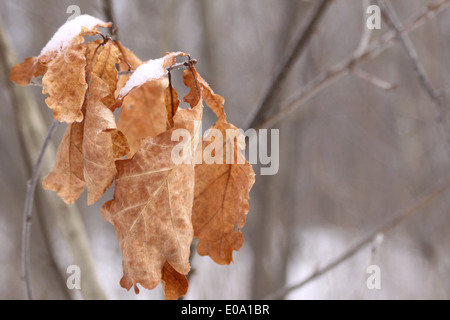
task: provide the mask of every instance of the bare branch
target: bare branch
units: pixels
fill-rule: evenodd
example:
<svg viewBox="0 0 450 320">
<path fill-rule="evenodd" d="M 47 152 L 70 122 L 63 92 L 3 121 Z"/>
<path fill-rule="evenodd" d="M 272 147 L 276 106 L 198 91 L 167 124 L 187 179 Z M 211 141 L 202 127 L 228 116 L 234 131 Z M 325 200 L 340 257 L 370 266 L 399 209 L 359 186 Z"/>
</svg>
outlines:
<svg viewBox="0 0 450 320">
<path fill-rule="evenodd" d="M 369 45 L 373 30 L 372 30 L 368 28 L 363 28 L 363 32 L 361 37 L 357 48 L 354 53 L 354 56 L 358 56 L 362 54 L 367 48 Z M 370 4 L 370 0 L 363 0 L 362 3 L 363 21 L 366 17 L 366 9 Z"/>
<path fill-rule="evenodd" d="M 310 81 L 288 100 L 286 104 L 276 113 L 263 119 L 254 125 L 254 129 L 263 128 L 269 128 L 283 119 L 292 112 L 297 109 L 307 101 L 313 97 L 318 93 L 344 76 L 350 73 L 352 69 L 363 61 L 373 59 L 395 44 L 397 40 L 395 31 L 386 32 L 379 40 L 373 42 L 362 52 L 358 55 L 347 58 L 336 64 L 328 70 L 321 73 Z M 450 7 L 450 0 L 442 0 L 431 5 L 423 7 L 420 13 L 409 19 L 400 30 L 401 34 L 407 34 L 421 26 L 426 22 L 432 19 Z"/>
<path fill-rule="evenodd" d="M 30 234 L 32 222 L 32 211 L 34 199 L 34 194 L 40 171 L 44 155 L 44 154 L 59 123 L 59 122 L 54 119 L 48 131 L 32 172 L 32 176 L 27 185 L 27 189 L 25 205 L 23 214 L 22 235 L 22 275 L 24 280 L 24 284 L 26 296 L 26 299 L 31 300 L 33 297 L 31 286 L 30 271 Z"/>
<path fill-rule="evenodd" d="M 378 78 L 371 74 L 359 68 L 352 68 L 352 73 L 361 79 L 366 81 L 381 89 L 388 91 L 392 90 L 398 87 L 398 86 L 399 85 L 390 83 Z"/>
<path fill-rule="evenodd" d="M 390 2 L 386 2 L 385 0 L 377 0 L 376 2 L 378 3 L 384 15 L 385 19 L 389 25 L 393 28 L 399 41 L 404 48 L 412 64 L 414 69 L 418 76 L 420 83 L 426 92 L 433 101 L 440 115 L 439 118 L 441 118 L 443 111 L 442 104 L 439 98 L 440 96 L 440 92 L 434 90 L 432 83 L 427 75 L 424 67 L 420 60 L 416 51 L 414 45 L 408 35 L 401 32 L 403 28 L 402 24 L 395 12 L 395 11 Z"/>
<path fill-rule="evenodd" d="M 289 73 L 289 69 L 303 52 L 314 32 L 317 25 L 331 2 L 331 0 L 318 0 L 315 1 L 311 10 L 305 20 L 305 22 L 299 32 L 292 44 L 288 49 L 286 53 L 282 58 L 276 70 L 273 78 L 257 106 L 253 109 L 245 126 L 247 128 L 253 127 L 262 120 L 272 106 L 272 103 L 276 93 Z"/>
<path fill-rule="evenodd" d="M 307 284 L 343 263 L 353 256 L 368 245 L 374 242 L 380 234 L 384 235 L 406 220 L 416 212 L 438 198 L 445 191 L 450 188 L 450 179 L 447 179 L 446 181 L 430 190 L 414 201 L 403 209 L 393 214 L 394 218 L 388 221 L 361 240 L 335 259 L 330 262 L 323 267 L 318 269 L 303 280 L 299 282 L 281 289 L 267 296 L 262 299 L 273 300 L 285 298 L 287 294 L 302 287 Z"/>
</svg>

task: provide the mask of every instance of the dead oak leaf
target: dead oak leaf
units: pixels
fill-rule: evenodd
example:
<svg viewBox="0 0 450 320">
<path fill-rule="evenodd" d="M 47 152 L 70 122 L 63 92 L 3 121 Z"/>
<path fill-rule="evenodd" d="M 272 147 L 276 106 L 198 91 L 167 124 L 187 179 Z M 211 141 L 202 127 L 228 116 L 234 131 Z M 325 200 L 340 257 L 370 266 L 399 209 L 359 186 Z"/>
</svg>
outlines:
<svg viewBox="0 0 450 320">
<path fill-rule="evenodd" d="M 117 85 L 118 79 L 118 72 L 116 66 L 119 62 L 119 57 L 120 53 L 119 49 L 113 41 L 108 41 L 105 45 L 101 46 L 101 52 L 97 56 L 96 61 L 94 65 L 93 74 L 97 75 L 101 79 L 107 84 L 109 90 L 108 95 L 101 101 L 107 106 L 112 105 L 115 101 L 115 93 Z"/>
<path fill-rule="evenodd" d="M 54 190 L 60 198 L 67 204 L 72 204 L 79 198 L 85 187 L 84 172 L 84 158 L 82 149 L 84 130 L 84 122 L 75 122 L 71 124 L 68 124 L 62 140 L 58 148 L 56 159 L 56 162 L 50 173 L 43 179 L 42 185 L 45 190 Z"/>
<path fill-rule="evenodd" d="M 117 50 L 114 54 L 114 45 L 110 42 L 103 46 L 97 41 L 84 44 L 87 64 L 85 68 L 90 71 L 89 88 L 84 97 L 82 112 L 83 120 L 68 125 L 65 135 L 58 150 L 57 159 L 55 166 L 43 182 L 43 188 L 55 191 L 68 204 L 75 203 L 86 186 L 87 190 L 88 204 L 92 204 L 101 198 L 106 189 L 110 187 L 117 173 L 114 162 L 126 155 L 129 150 L 125 136 L 117 128 L 113 113 L 104 104 L 105 98 L 110 97 L 115 92 L 114 77 L 117 82 L 114 71 L 108 69 L 114 69 L 117 61 Z"/>
<path fill-rule="evenodd" d="M 162 281 L 164 293 L 166 300 L 175 300 L 182 296 L 186 295 L 188 288 L 188 280 L 185 275 L 178 272 L 167 262 L 166 262 L 162 271 L 161 281 Z"/>
<path fill-rule="evenodd" d="M 119 44 L 119 48 L 121 52 L 123 61 L 120 65 L 121 70 L 131 68 L 135 69 L 132 76 L 120 77 L 118 87 L 120 88 L 116 103 L 110 108 L 113 110 L 118 107 L 122 107 L 118 122 L 118 127 L 125 135 L 130 145 L 130 157 L 134 155 L 140 147 L 142 139 L 149 137 L 154 137 L 168 128 L 167 122 L 172 120 L 173 115 L 167 113 L 167 89 L 168 83 L 165 77 L 167 73 L 166 68 L 173 65 L 177 56 L 186 54 L 179 52 L 174 52 L 168 53 L 163 57 L 158 59 L 150 60 L 144 63 L 130 51 Z M 172 90 L 175 104 L 177 100 L 175 90 Z"/>
<path fill-rule="evenodd" d="M 164 103 L 164 85 L 168 82 L 165 80 L 157 80 L 148 82 L 130 92 L 124 99 L 118 121 L 118 127 L 126 136 L 130 146 L 130 151 L 129 156 L 131 157 L 139 150 L 142 139 L 149 137 L 153 137 L 166 130 L 166 111 Z"/>
<path fill-rule="evenodd" d="M 129 149 L 125 136 L 116 128 L 115 119 L 113 113 L 103 104 L 102 100 L 110 94 L 109 86 L 96 75 L 92 73 L 92 80 L 90 84 L 89 95 L 87 99 L 83 144 L 84 176 L 88 193 L 88 205 L 92 204 L 100 199 L 104 193 L 111 185 L 117 173 L 115 161 L 121 158 L 128 153 Z"/>
<path fill-rule="evenodd" d="M 206 103 L 216 114 L 218 118 L 217 123 L 209 130 L 210 134 L 203 140 L 202 149 L 202 163 L 195 165 L 195 189 L 192 221 L 194 228 L 194 237 L 198 238 L 197 252 L 201 255 L 209 255 L 217 264 L 228 264 L 233 261 L 232 254 L 234 250 L 238 251 L 242 247 L 244 240 L 241 230 L 244 226 L 249 208 L 248 202 L 250 190 L 255 181 L 253 169 L 243 156 L 242 151 L 245 147 L 244 137 L 237 128 L 226 121 L 226 116 L 223 105 L 224 101 L 223 97 L 214 93 L 206 81 L 197 72 L 193 66 L 184 72 L 183 81 L 191 89 L 184 100 L 192 105 L 202 98 Z"/>
<path fill-rule="evenodd" d="M 190 267 L 189 263 L 190 247 L 193 235 L 191 218 L 194 192 L 194 163 L 193 158 L 195 143 L 192 143 L 189 149 L 190 164 L 175 164 L 172 160 L 172 151 L 178 142 L 172 140 L 172 134 L 175 129 L 182 129 L 187 130 L 191 136 L 195 136 L 198 132 L 202 114 L 202 105 L 198 104 L 195 108 L 179 111 L 174 118 L 174 127 L 152 138 L 147 138 L 143 140 L 139 151 L 131 159 L 116 161 L 118 172 L 113 200 L 109 201 L 102 206 L 102 214 L 105 219 L 113 224 L 116 230 L 116 234 L 122 251 L 124 275 L 120 282 L 122 287 L 129 289 L 133 286 L 138 293 L 138 282 L 146 289 L 153 289 L 164 279 L 168 291 L 173 292 L 175 284 L 173 278 L 178 279 L 189 272 Z M 170 268 L 165 268 L 166 264 L 170 265 L 177 273 L 170 272 Z"/>
<path fill-rule="evenodd" d="M 203 162 L 195 166 L 195 189 L 192 221 L 194 228 L 194 237 L 198 238 L 197 252 L 201 255 L 209 255 L 217 264 L 228 264 L 233 261 L 232 254 L 234 250 L 238 251 L 242 247 L 244 240 L 241 230 L 244 226 L 249 208 L 248 202 L 250 189 L 254 183 L 254 173 L 251 166 L 242 155 L 242 150 L 238 143 L 230 136 L 230 132 L 237 136 L 241 135 L 237 128 L 225 121 L 220 121 L 211 128 L 219 133 L 221 137 L 226 137 L 224 143 L 218 143 L 209 136 L 204 139 L 203 148 Z M 204 159 L 209 156 L 205 150 L 209 149 L 214 143 L 213 153 L 215 157 L 221 157 L 220 163 L 206 163 Z"/>
<path fill-rule="evenodd" d="M 52 38 L 42 50 L 39 56 L 28 58 L 22 63 L 13 67 L 11 71 L 10 79 L 21 85 L 26 85 L 30 83 L 31 78 L 41 75 L 43 75 L 42 84 L 43 88 L 42 92 L 49 95 L 46 101 L 48 107 L 54 111 L 54 118 L 59 121 L 68 123 L 79 122 L 83 119 L 83 114 L 81 111 L 87 86 L 85 79 L 85 71 L 86 61 L 85 54 L 86 48 L 82 44 L 86 35 L 94 35 L 98 33 L 97 27 L 108 27 L 112 25 L 88 15 L 82 15 L 72 20 L 67 22 L 59 28 Z"/>
<path fill-rule="evenodd" d="M 45 101 L 48 107 L 53 110 L 53 114 L 54 118 L 61 122 L 65 122 L 70 123 L 83 121 L 83 116 L 81 109 L 85 96 L 86 91 L 88 86 L 85 79 L 85 68 L 86 64 L 85 49 L 82 45 L 84 38 L 78 35 L 66 49 L 48 64 L 47 71 L 44 75 L 42 80 L 43 90 L 42 92 L 49 95 Z"/>
<path fill-rule="evenodd" d="M 38 61 L 40 60 L 36 57 L 30 57 L 26 58 L 24 62 L 16 65 L 12 68 L 10 76 L 10 81 L 16 82 L 18 85 L 25 86 L 30 84 L 31 79 L 42 75 L 47 71 L 47 67 Z"/>
</svg>

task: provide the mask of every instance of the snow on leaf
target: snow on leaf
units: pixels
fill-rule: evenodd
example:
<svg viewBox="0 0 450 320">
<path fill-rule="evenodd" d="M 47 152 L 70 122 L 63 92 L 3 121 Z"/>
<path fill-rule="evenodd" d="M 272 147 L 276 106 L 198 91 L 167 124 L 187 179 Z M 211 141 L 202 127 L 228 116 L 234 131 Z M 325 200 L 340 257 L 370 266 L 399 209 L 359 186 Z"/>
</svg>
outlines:
<svg viewBox="0 0 450 320">
<path fill-rule="evenodd" d="M 122 99 L 133 89 L 140 86 L 149 81 L 162 79 L 167 73 L 166 68 L 172 66 L 175 62 L 176 56 L 187 55 L 187 54 L 180 52 L 169 52 L 165 56 L 158 59 L 152 59 L 140 65 L 133 73 L 125 85 L 120 91 L 118 98 Z"/>
<path fill-rule="evenodd" d="M 106 23 L 99 19 L 89 15 L 83 14 L 85 15 L 80 15 L 73 19 L 67 22 L 60 27 L 50 40 L 44 47 L 41 51 L 39 57 L 42 57 L 51 53 L 55 52 L 60 53 L 66 49 L 71 43 L 73 39 L 79 35 L 83 30 L 81 29 L 85 28 L 89 30 L 95 30 L 99 27 L 110 27 L 112 23 Z"/>
</svg>

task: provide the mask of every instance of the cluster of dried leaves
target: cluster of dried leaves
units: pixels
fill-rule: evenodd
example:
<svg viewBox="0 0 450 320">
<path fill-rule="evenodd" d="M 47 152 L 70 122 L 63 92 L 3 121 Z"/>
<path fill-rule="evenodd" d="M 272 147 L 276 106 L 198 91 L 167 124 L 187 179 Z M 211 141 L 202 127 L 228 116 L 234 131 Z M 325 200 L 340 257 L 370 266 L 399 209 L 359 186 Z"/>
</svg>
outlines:
<svg viewBox="0 0 450 320">
<path fill-rule="evenodd" d="M 223 105 L 224 99 L 215 93 L 198 73 L 189 57 L 182 80 L 190 91 L 183 99 L 190 107 L 182 109 L 176 92 L 167 80 L 167 69 L 176 63 L 176 56 L 189 56 L 180 52 L 167 53 L 163 58 L 143 62 L 119 42 L 101 39 L 85 42 L 85 35 L 99 35 L 98 27 L 111 27 L 110 23 L 92 23 L 94 17 L 83 16 L 92 26 L 80 25 L 80 32 L 61 43 L 57 50 L 43 50 L 40 56 L 28 58 L 22 63 L 13 67 L 10 79 L 20 85 L 28 85 L 33 77 L 42 76 L 43 93 L 48 95 L 46 103 L 53 111 L 54 118 L 68 125 L 58 150 L 56 163 L 52 171 L 43 179 L 43 187 L 54 191 L 68 204 L 74 203 L 86 188 L 88 204 L 96 203 L 115 181 L 114 198 L 102 205 L 102 216 L 114 225 L 123 256 L 123 277 L 119 284 L 128 290 L 133 286 L 138 294 L 138 283 L 147 289 L 152 289 L 162 282 L 166 299 L 176 299 L 186 294 L 188 286 L 190 248 L 193 237 L 198 238 L 197 252 L 201 255 L 208 255 L 218 264 L 228 264 L 233 261 L 232 252 L 243 246 L 243 236 L 240 230 L 245 225 L 250 190 L 254 182 L 254 173 L 251 166 L 243 157 L 240 145 L 226 139 L 222 148 L 232 146 L 238 160 L 228 164 L 195 163 L 192 158 L 198 148 L 206 149 L 212 140 L 207 137 L 200 143 L 195 138 L 185 156 L 191 158 L 190 164 L 175 164 L 171 158 L 172 149 L 178 142 L 171 139 L 175 129 L 187 129 L 193 138 L 198 136 L 204 101 L 219 117 L 213 128 L 220 130 L 225 138 L 227 129 L 237 129 L 227 121 Z M 117 108 L 121 108 L 117 124 L 113 112 Z"/>
</svg>

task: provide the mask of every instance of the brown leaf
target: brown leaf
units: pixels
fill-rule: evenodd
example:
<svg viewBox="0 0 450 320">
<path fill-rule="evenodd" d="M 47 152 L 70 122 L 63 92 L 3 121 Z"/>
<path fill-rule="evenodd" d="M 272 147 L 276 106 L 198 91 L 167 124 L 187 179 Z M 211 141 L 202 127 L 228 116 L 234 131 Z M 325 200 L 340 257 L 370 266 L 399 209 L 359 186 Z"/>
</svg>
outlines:
<svg viewBox="0 0 450 320">
<path fill-rule="evenodd" d="M 173 87 L 169 86 L 167 86 L 167 87 L 164 91 L 164 97 L 166 109 L 167 120 L 168 124 L 168 128 L 172 127 L 174 125 L 173 118 L 177 111 L 179 107 L 180 103 L 177 92 Z"/>
<path fill-rule="evenodd" d="M 84 174 L 83 155 L 82 150 L 84 126 L 84 122 L 79 123 L 75 122 L 71 124 L 68 124 L 63 138 L 58 148 L 55 166 L 54 166 L 52 170 L 43 180 L 42 184 L 44 189 L 54 191 L 63 199 L 65 203 L 70 204 L 74 203 L 79 197 L 83 191 L 85 186 Z"/>
<path fill-rule="evenodd" d="M 44 75 L 42 80 L 43 94 L 49 94 L 46 102 L 49 108 L 54 110 L 54 118 L 59 121 L 69 123 L 82 121 L 84 115 L 81 111 L 87 87 L 85 76 L 86 59 L 85 55 L 86 49 L 82 44 L 86 35 L 94 35 L 98 33 L 97 27 L 110 27 L 111 25 L 88 15 L 82 15 L 62 25 L 42 50 L 40 56 L 28 58 L 22 63 L 13 67 L 11 74 L 10 79 L 21 85 L 25 85 L 29 84 L 32 77 Z"/>
<path fill-rule="evenodd" d="M 202 97 L 210 108 L 218 115 L 218 122 L 211 128 L 210 135 L 203 140 L 203 163 L 195 165 L 195 189 L 192 222 L 194 227 L 194 237 L 199 239 L 197 251 L 200 255 L 209 255 L 217 264 L 228 264 L 233 261 L 232 254 L 233 250 L 237 251 L 242 247 L 244 239 L 240 229 L 244 227 L 249 207 L 248 203 L 250 190 L 254 182 L 254 171 L 241 153 L 245 146 L 242 135 L 237 128 L 227 122 L 223 106 L 224 100 L 220 95 L 215 94 L 204 79 L 200 76 L 193 66 L 184 72 L 183 82 L 191 89 L 184 101 L 194 103 L 199 100 L 198 94 L 199 90 Z M 212 157 L 217 161 L 208 161 L 208 151 L 212 149 Z M 223 140 L 217 141 L 212 138 L 215 133 Z"/>
<path fill-rule="evenodd" d="M 134 83 L 130 90 L 122 97 L 117 93 L 119 96 L 116 103 L 112 107 L 112 109 L 123 106 L 118 122 L 118 127 L 125 135 L 130 145 L 130 157 L 134 155 L 140 147 L 142 139 L 148 137 L 154 137 L 167 129 L 167 121 L 173 126 L 172 113 L 168 114 L 168 103 L 166 95 L 171 92 L 163 89 L 167 87 L 167 79 L 154 77 L 149 74 L 147 79 L 145 74 L 140 81 Z M 183 53 L 168 53 L 165 57 L 155 60 L 149 60 L 155 62 L 156 69 L 160 68 L 161 76 L 166 74 L 165 68 L 172 65 L 175 61 L 175 57 Z M 123 60 L 127 61 L 134 70 L 142 65 L 142 61 L 138 58 L 129 50 L 118 44 Z M 118 88 L 122 89 L 130 78 L 129 76 L 122 76 L 119 81 Z M 175 113 L 179 103 L 175 90 L 173 90 L 174 103 L 176 107 Z M 128 70 L 129 65 L 123 62 L 119 65 L 121 70 Z M 170 107 L 171 112 L 173 107 Z"/>
<path fill-rule="evenodd" d="M 184 97 L 184 101 L 188 103 L 192 106 L 195 106 L 200 98 L 199 93 L 207 105 L 214 111 L 218 118 L 218 122 L 226 118 L 226 114 L 223 105 L 225 103 L 225 99 L 221 96 L 214 93 L 207 82 L 201 77 L 193 66 L 189 70 L 185 70 L 183 76 L 183 81 L 186 86 L 190 89 L 189 93 Z"/>
<path fill-rule="evenodd" d="M 129 151 L 127 142 L 125 137 L 121 132 L 116 129 L 115 119 L 113 113 L 101 101 L 111 93 L 107 84 L 95 74 L 92 74 L 92 79 L 90 84 L 89 93 L 87 100 L 83 144 L 84 176 L 88 193 L 88 205 L 98 201 L 104 193 L 111 185 L 117 173 L 115 161 L 123 157 Z M 103 63 L 99 58 L 98 63 Z"/>
<path fill-rule="evenodd" d="M 81 45 L 84 40 L 81 35 L 73 39 L 71 43 L 63 53 L 59 55 L 48 64 L 48 68 L 42 80 L 43 88 L 43 94 L 49 94 L 46 102 L 49 108 L 53 110 L 53 114 L 54 118 L 61 122 L 65 122 L 69 123 L 83 121 L 83 116 L 81 109 L 85 96 L 87 85 L 85 78 L 85 72 L 86 60 L 85 53 L 86 49 Z"/>
<path fill-rule="evenodd" d="M 97 40 L 83 43 L 82 46 L 86 49 L 85 53 L 86 61 L 85 73 L 86 77 L 85 79 L 87 83 L 90 81 L 90 76 L 92 72 L 97 59 L 98 55 L 101 51 L 103 40 L 99 39 Z"/>
<path fill-rule="evenodd" d="M 200 255 L 209 255 L 217 264 L 228 264 L 233 261 L 232 254 L 233 250 L 237 251 L 242 247 L 244 239 L 240 229 L 244 227 L 249 207 L 248 203 L 250 190 L 254 182 L 254 173 L 250 164 L 246 161 L 241 152 L 242 148 L 228 136 L 223 144 L 215 144 L 214 149 L 215 153 L 222 157 L 222 164 L 218 163 L 208 164 L 204 162 L 195 166 L 195 190 L 192 221 L 194 228 L 194 237 L 199 238 L 197 250 Z M 240 133 L 236 128 L 227 122 L 221 121 L 211 128 L 219 131 L 225 139 L 229 129 L 240 135 Z M 224 149 L 233 150 L 235 158 L 232 162 Z M 203 151 L 208 148 L 212 141 L 203 141 Z M 209 137 L 204 140 L 211 140 Z"/>
<path fill-rule="evenodd" d="M 135 89 L 128 95 L 124 99 L 121 112 L 118 121 L 118 128 L 126 135 L 130 148 L 129 158 L 139 150 L 142 138 L 153 137 L 166 130 L 166 112 L 164 104 L 164 91 L 163 86 L 166 81 L 160 80 L 145 83 L 140 87 Z"/>
<path fill-rule="evenodd" d="M 141 148 L 131 159 L 117 161 L 118 174 L 113 200 L 109 201 L 102 206 L 102 216 L 114 225 L 123 256 L 124 275 L 120 283 L 124 288 L 129 289 L 134 286 L 136 291 L 138 282 L 145 288 L 150 289 L 156 287 L 161 280 L 164 266 L 168 263 L 177 273 L 184 275 L 188 273 L 190 268 L 189 262 L 190 248 L 193 234 L 191 216 L 194 188 L 194 171 L 193 158 L 190 164 L 174 164 L 171 154 L 173 149 L 180 142 L 172 141 L 172 132 L 177 129 L 185 129 L 190 133 L 191 137 L 198 132 L 203 108 L 199 105 L 192 109 L 179 111 L 174 118 L 174 127 L 152 138 L 147 138 L 142 141 Z M 193 157 L 195 143 L 191 143 L 190 154 L 185 156 Z M 172 281 L 168 277 L 164 279 L 172 289 Z"/>
<path fill-rule="evenodd" d="M 142 60 L 137 57 L 134 53 L 134 52 L 129 49 L 125 47 L 118 41 L 116 41 L 116 44 L 121 54 L 120 56 L 121 60 L 121 62 L 119 70 L 123 71 L 128 70 L 129 66 L 134 70 L 143 63 Z M 124 78 L 129 79 L 129 75 Z"/>
<path fill-rule="evenodd" d="M 115 93 L 118 80 L 118 72 L 116 66 L 119 62 L 119 56 L 120 52 L 118 48 L 113 41 L 108 41 L 105 45 L 101 47 L 101 51 L 98 55 L 95 64 L 94 68 L 93 73 L 101 79 L 106 83 L 109 89 L 109 94 L 101 101 L 107 106 L 112 105 L 115 101 Z"/>
<path fill-rule="evenodd" d="M 53 169 L 43 182 L 44 188 L 54 190 L 68 204 L 75 202 L 79 197 L 85 186 L 88 190 L 88 205 L 100 199 L 106 189 L 110 187 L 117 173 L 115 161 L 126 155 L 129 150 L 125 136 L 117 129 L 113 113 L 104 105 L 105 97 L 112 97 L 115 90 L 114 81 L 117 81 L 116 67 L 118 51 L 111 42 L 101 47 L 99 41 L 83 44 L 87 63 L 85 67 L 90 73 L 88 80 L 90 84 L 87 94 L 82 94 L 84 103 L 82 108 L 83 120 L 79 123 L 68 124 L 65 136 L 58 150 L 58 159 Z M 107 80 L 109 84 L 100 78 Z"/>
<path fill-rule="evenodd" d="M 175 300 L 182 296 L 186 295 L 188 288 L 188 280 L 186 276 L 176 271 L 170 264 L 166 262 L 163 269 L 162 274 L 162 280 L 165 298 L 168 300 Z"/>
<path fill-rule="evenodd" d="M 26 58 L 24 62 L 16 65 L 12 68 L 10 77 L 10 81 L 14 81 L 19 85 L 25 86 L 28 85 L 33 77 L 37 77 L 44 74 L 46 71 L 46 66 L 40 63 L 37 57 L 29 57 L 31 58 Z"/>
</svg>

